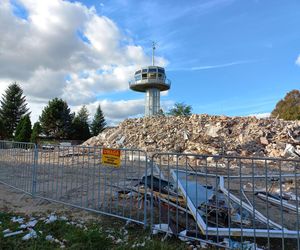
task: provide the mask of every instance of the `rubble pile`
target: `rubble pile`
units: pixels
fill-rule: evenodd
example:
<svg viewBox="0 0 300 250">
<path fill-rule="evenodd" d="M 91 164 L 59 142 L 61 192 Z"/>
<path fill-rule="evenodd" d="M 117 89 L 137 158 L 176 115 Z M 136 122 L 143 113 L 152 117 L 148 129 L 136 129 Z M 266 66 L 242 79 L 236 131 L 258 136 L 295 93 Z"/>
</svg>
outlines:
<svg viewBox="0 0 300 250">
<path fill-rule="evenodd" d="M 253 117 L 231 117 L 221 116 L 199 115 L 194 114 L 188 117 L 176 117 L 172 116 L 162 117 L 150 117 L 131 119 L 126 119 L 116 127 L 107 129 L 98 135 L 87 140 L 83 145 L 88 146 L 95 146 L 131 148 L 144 150 L 148 152 L 164 152 L 187 153 L 205 154 L 214 155 L 219 154 L 249 156 L 257 156 L 280 157 L 285 156 L 288 150 L 291 155 L 297 156 L 297 153 L 300 148 L 300 121 L 286 121 L 279 119 L 268 118 L 260 119 Z"/>
</svg>

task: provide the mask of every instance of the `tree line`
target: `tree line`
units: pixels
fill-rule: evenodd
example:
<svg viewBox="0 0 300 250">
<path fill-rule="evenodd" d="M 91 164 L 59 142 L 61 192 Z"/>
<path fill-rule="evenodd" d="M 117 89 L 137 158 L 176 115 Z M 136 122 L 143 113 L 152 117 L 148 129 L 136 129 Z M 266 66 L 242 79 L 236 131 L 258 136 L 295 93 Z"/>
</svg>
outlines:
<svg viewBox="0 0 300 250">
<path fill-rule="evenodd" d="M 63 99 L 55 98 L 49 101 L 47 106 L 43 109 L 38 121 L 32 126 L 30 118 L 31 111 L 30 113 L 22 88 L 15 82 L 8 86 L 4 93 L 0 102 L 0 139 L 13 140 L 23 142 L 32 142 L 36 143 L 38 138 L 42 136 L 48 138 L 54 139 L 75 140 L 84 140 L 97 135 L 104 130 L 107 125 L 102 111 L 100 105 L 97 106 L 96 112 L 91 123 L 89 121 L 90 114 L 84 104 L 77 113 L 72 112 L 68 105 Z"/>
<path fill-rule="evenodd" d="M 49 101 L 47 106 L 43 109 L 38 121 L 34 123 L 33 128 L 31 122 L 29 109 L 27 106 L 26 98 L 23 94 L 23 91 L 17 83 L 12 83 L 7 88 L 0 101 L 0 139 L 13 140 L 23 142 L 32 142 L 36 143 L 38 138 L 42 136 L 53 139 L 81 140 L 85 140 L 102 132 L 107 125 L 102 111 L 99 104 L 91 123 L 89 121 L 89 112 L 84 104 L 77 113 L 72 112 L 65 101 L 59 98 L 55 98 Z M 271 114 L 271 117 L 287 120 L 300 120 L 300 90 L 292 90 L 286 94 L 285 98 L 278 102 Z M 170 109 L 166 115 L 181 116 L 187 116 L 191 115 L 192 106 L 182 103 L 175 103 L 174 107 Z M 166 116 L 161 109 L 159 115 Z"/>
</svg>

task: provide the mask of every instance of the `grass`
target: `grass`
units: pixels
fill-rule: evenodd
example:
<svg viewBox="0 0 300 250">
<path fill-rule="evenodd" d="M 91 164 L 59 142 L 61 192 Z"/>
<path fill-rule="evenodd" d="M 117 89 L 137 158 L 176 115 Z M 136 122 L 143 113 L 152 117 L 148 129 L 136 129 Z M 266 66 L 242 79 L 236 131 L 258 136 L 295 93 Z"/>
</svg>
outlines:
<svg viewBox="0 0 300 250">
<path fill-rule="evenodd" d="M 29 232 L 25 229 L 22 234 L 4 238 L 3 230 L 9 229 L 13 232 L 19 230 L 20 223 L 16 222 L 12 222 L 11 219 L 14 216 L 20 216 L 25 219 L 25 222 L 28 222 L 30 218 L 19 214 L 18 215 L 9 213 L 0 212 L 0 249 L 41 249 L 45 250 L 50 249 L 61 249 L 61 245 L 66 249 L 74 249 L 78 250 L 85 249 L 114 249 L 118 250 L 125 249 L 161 249 L 166 250 L 183 249 L 187 249 L 188 246 L 177 239 L 173 238 L 162 241 L 161 236 L 150 237 L 150 233 L 146 231 L 141 227 L 134 224 L 125 225 L 124 222 L 109 218 L 107 218 L 100 223 L 90 222 L 92 223 L 83 224 L 79 222 L 58 220 L 54 222 L 47 224 L 43 220 L 39 220 L 37 224 L 33 227 L 37 234 L 37 238 L 26 241 L 22 240 L 23 236 Z M 50 241 L 46 240 L 46 235 L 52 235 L 55 241 Z"/>
</svg>

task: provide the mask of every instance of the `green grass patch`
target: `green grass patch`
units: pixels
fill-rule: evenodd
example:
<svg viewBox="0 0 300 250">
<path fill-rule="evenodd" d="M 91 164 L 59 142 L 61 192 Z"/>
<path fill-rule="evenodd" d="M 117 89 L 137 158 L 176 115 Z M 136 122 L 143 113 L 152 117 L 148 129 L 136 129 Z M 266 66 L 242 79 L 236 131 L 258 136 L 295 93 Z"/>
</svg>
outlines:
<svg viewBox="0 0 300 250">
<path fill-rule="evenodd" d="M 5 237 L 3 232 L 6 228 L 13 232 L 20 230 L 20 224 L 17 222 L 12 222 L 11 219 L 15 214 L 0 212 L 0 249 L 32 249 L 36 250 L 41 249 L 45 250 L 50 249 L 61 249 L 62 246 L 65 249 L 92 249 L 157 249 L 174 250 L 187 249 L 187 245 L 175 238 L 173 238 L 162 241 L 161 235 L 152 237 L 148 231 L 139 226 L 132 223 L 127 226 L 124 222 L 110 218 L 106 218 L 101 222 L 93 222 L 85 224 L 85 225 L 79 222 L 58 220 L 47 225 L 44 220 L 38 220 L 38 223 L 33 228 L 37 234 L 37 238 L 26 241 L 22 240 L 22 237 L 29 232 L 26 228 L 23 233 L 15 236 Z M 21 215 L 20 216 L 24 219 L 24 223 L 28 222 L 31 218 Z M 45 238 L 50 235 L 54 238 L 50 241 Z M 39 217 L 35 217 L 35 219 L 39 219 Z"/>
</svg>

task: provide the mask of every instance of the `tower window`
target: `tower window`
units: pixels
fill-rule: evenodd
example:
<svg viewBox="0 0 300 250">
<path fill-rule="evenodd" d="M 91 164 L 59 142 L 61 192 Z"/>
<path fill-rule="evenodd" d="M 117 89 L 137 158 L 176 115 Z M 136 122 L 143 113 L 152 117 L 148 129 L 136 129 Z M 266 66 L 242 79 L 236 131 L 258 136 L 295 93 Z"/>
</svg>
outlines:
<svg viewBox="0 0 300 250">
<path fill-rule="evenodd" d="M 148 72 L 157 72 L 157 69 L 155 68 L 149 68 Z"/>
<path fill-rule="evenodd" d="M 141 80 L 141 75 L 136 75 L 135 78 L 136 82 L 137 81 Z"/>
<path fill-rule="evenodd" d="M 156 79 L 156 73 L 149 73 L 148 76 L 149 79 Z"/>
</svg>

